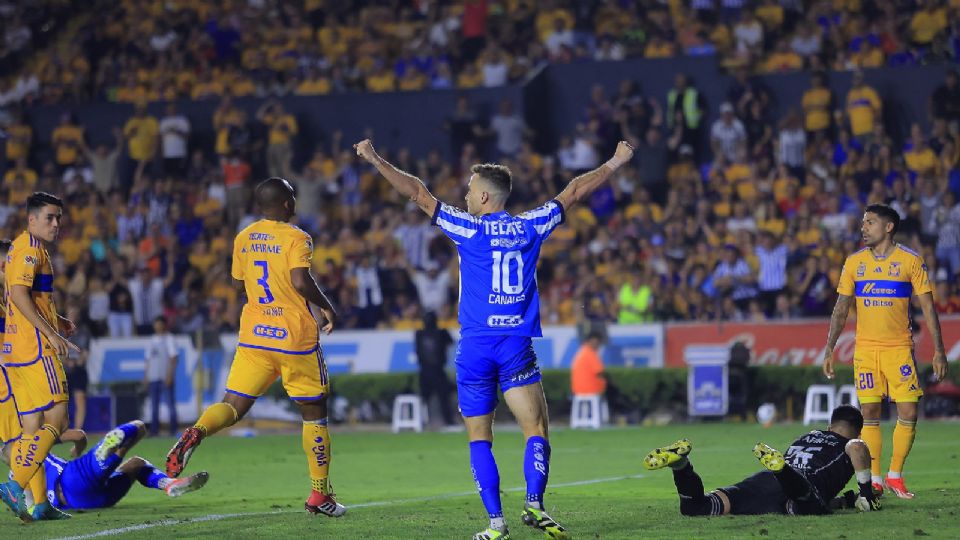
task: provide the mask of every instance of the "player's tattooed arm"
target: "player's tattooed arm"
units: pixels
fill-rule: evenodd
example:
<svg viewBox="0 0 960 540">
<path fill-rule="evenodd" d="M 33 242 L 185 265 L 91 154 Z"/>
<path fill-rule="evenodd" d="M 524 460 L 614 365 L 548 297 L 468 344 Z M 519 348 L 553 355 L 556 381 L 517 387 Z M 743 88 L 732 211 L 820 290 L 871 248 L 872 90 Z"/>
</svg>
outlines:
<svg viewBox="0 0 960 540">
<path fill-rule="evenodd" d="M 932 293 L 928 292 L 918 297 L 922 312 L 929 331 L 933 339 L 935 351 L 933 361 L 934 374 L 938 382 L 943 380 L 947 373 L 947 362 L 944 344 L 942 339 L 941 328 L 938 315 L 935 307 Z"/>
<path fill-rule="evenodd" d="M 613 157 L 599 167 L 573 179 L 561 193 L 556 196 L 556 200 L 566 209 L 589 196 L 605 182 L 620 167 L 631 159 L 634 151 L 632 146 L 624 141 L 620 141 Z"/>
<path fill-rule="evenodd" d="M 837 342 L 846 322 L 853 297 L 840 294 L 838 298 L 831 316 L 830 325 L 826 348 L 824 352 L 823 371 L 827 378 L 833 378 L 834 374 L 834 365 L 833 352 Z"/>
<path fill-rule="evenodd" d="M 370 139 L 365 139 L 354 145 L 354 149 L 358 155 L 375 167 L 378 171 L 400 194 L 414 202 L 427 214 L 433 216 L 439 203 L 419 178 L 407 172 L 401 170 L 377 154 Z"/>
</svg>

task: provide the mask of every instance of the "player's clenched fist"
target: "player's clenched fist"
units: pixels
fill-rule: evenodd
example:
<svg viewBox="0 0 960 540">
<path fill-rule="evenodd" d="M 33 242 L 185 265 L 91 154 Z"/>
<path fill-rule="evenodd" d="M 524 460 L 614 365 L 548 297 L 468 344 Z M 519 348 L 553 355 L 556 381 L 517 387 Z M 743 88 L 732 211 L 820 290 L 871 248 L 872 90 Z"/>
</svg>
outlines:
<svg viewBox="0 0 960 540">
<path fill-rule="evenodd" d="M 359 156 L 369 162 L 373 161 L 377 155 L 372 143 L 369 139 L 364 139 L 353 146 L 358 156 Z"/>
<path fill-rule="evenodd" d="M 615 170 L 627 162 L 632 158 L 634 151 L 633 147 L 625 141 L 620 141 L 617 146 L 614 156 L 607 162 L 608 166 Z"/>
</svg>

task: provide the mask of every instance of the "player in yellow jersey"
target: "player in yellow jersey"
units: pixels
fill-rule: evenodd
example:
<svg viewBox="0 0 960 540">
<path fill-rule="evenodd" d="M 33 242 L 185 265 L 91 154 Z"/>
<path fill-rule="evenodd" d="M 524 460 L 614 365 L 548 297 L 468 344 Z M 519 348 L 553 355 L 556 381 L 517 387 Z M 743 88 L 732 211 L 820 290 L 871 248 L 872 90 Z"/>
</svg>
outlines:
<svg viewBox="0 0 960 540">
<path fill-rule="evenodd" d="M 882 440 L 879 424 L 882 398 L 886 397 L 896 402 L 898 418 L 893 436 L 893 453 L 885 485 L 900 498 L 911 499 L 914 495 L 907 490 L 901 475 L 904 462 L 913 444 L 918 413 L 918 400 L 923 395 L 918 378 L 909 313 L 911 296 L 917 296 L 935 347 L 933 362 L 934 374 L 938 381 L 943 379 L 947 372 L 946 356 L 926 265 L 918 254 L 892 241 L 901 223 L 898 213 L 888 206 L 874 204 L 865 209 L 861 232 L 866 247 L 846 258 L 837 291 L 839 295 L 832 316 L 823 365 L 824 374 L 831 379 L 834 374 L 833 352 L 852 305 L 856 306 L 857 320 L 854 360 L 854 382 L 864 418 L 864 425 L 861 437 L 869 447 L 872 458 L 872 480 L 875 490 L 882 493 L 884 480 L 880 477 Z"/>
<path fill-rule="evenodd" d="M 52 447 L 68 427 L 68 395 L 64 370 L 61 361 L 71 349 L 80 350 L 66 339 L 75 329 L 72 322 L 58 314 L 53 298 L 53 271 L 47 247 L 58 238 L 64 205 L 60 199 L 47 193 L 37 192 L 28 197 L 26 203 L 28 219 L 27 229 L 12 242 L 4 274 L 4 283 L 7 313 L 2 350 L 2 358 L 17 405 L 23 432 L 13 460 L 12 480 L 0 485 L 0 499 L 24 521 L 31 520 L 22 490 L 29 485 L 34 492 L 45 488 L 45 475 L 41 465 Z"/>
<path fill-rule="evenodd" d="M 21 427 L 8 376 L 1 360 L 0 363 L 0 447 L 20 439 Z M 5 291 L 3 286 L 4 272 L 8 254 L 11 243 L 8 239 L 0 240 L 0 338 L 4 332 L 6 314 Z"/>
<path fill-rule="evenodd" d="M 288 394 L 300 407 L 303 420 L 302 440 L 312 483 L 312 491 L 304 507 L 311 513 L 340 517 L 347 509 L 336 501 L 327 479 L 331 452 L 327 420 L 328 375 L 319 342 L 319 330 L 329 335 L 336 321 L 334 309 L 310 273 L 313 245 L 309 234 L 289 223 L 295 212 L 294 190 L 286 180 L 274 177 L 261 182 L 255 190 L 255 202 L 264 218 L 241 230 L 234 242 L 232 273 L 236 285 L 246 292 L 247 300 L 241 315 L 238 348 L 228 377 L 226 392 L 222 402 L 207 408 L 193 427 L 187 429 L 167 456 L 167 474 L 177 478 L 202 439 L 238 422 L 279 375 Z M 325 322 L 321 329 L 309 308 L 311 303 L 318 306 Z"/>
</svg>

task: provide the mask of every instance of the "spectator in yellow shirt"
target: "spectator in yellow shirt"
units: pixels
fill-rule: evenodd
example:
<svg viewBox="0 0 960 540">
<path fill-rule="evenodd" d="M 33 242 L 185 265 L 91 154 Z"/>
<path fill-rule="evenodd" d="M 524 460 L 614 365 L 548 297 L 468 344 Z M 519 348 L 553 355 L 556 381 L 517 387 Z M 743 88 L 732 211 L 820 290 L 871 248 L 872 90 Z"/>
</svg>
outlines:
<svg viewBox="0 0 960 540">
<path fill-rule="evenodd" d="M 910 172 L 919 176 L 923 176 L 934 173 L 938 164 L 938 160 L 936 155 L 933 150 L 929 147 L 918 124 L 914 124 L 911 128 L 911 146 L 904 154 L 904 158 L 907 168 Z"/>
<path fill-rule="evenodd" d="M 321 75 L 317 69 L 313 68 L 309 70 L 307 77 L 296 86 L 294 93 L 302 96 L 325 95 L 331 92 L 332 86 L 329 78 Z"/>
<path fill-rule="evenodd" d="M 862 71 L 856 71 L 853 76 L 852 88 L 847 95 L 846 104 L 846 112 L 849 118 L 852 134 L 862 142 L 868 143 L 872 136 L 875 124 L 882 119 L 882 102 L 874 89 L 864 83 L 864 76 Z"/>
<path fill-rule="evenodd" d="M 370 92 L 391 92 L 396 90 L 396 83 L 395 76 L 392 70 L 388 69 L 385 64 L 381 61 L 366 78 L 366 89 Z"/>
<path fill-rule="evenodd" d="M 74 164 L 79 156 L 83 140 L 83 128 L 77 125 L 71 113 L 64 113 L 59 126 L 55 128 L 52 134 L 52 143 L 55 150 L 55 160 L 58 166 L 62 169 Z"/>
<path fill-rule="evenodd" d="M 802 103 L 804 115 L 804 129 L 811 134 L 822 132 L 830 128 L 831 120 L 832 93 L 826 85 L 824 73 L 818 72 L 811 76 L 812 87 L 804 92 Z"/>
<path fill-rule="evenodd" d="M 15 115 L 13 123 L 7 128 L 6 155 L 8 162 L 13 163 L 22 158 L 26 158 L 29 154 L 33 134 L 32 127 L 24 122 L 20 113 Z"/>
<path fill-rule="evenodd" d="M 269 176 L 290 177 L 290 164 L 293 152 L 291 141 L 298 132 L 298 127 L 295 117 L 285 111 L 281 102 L 270 100 L 263 104 L 257 112 L 257 118 L 268 127 L 267 163 Z"/>
<path fill-rule="evenodd" d="M 764 70 L 769 73 L 786 72 L 801 70 L 803 66 L 803 59 L 795 52 L 790 49 L 787 41 L 780 41 L 777 45 L 776 51 L 769 55 L 764 66 Z"/>
<path fill-rule="evenodd" d="M 123 129 L 123 134 L 128 143 L 128 151 L 131 159 L 140 163 L 146 162 L 154 157 L 157 147 L 159 132 L 159 124 L 155 117 L 147 114 L 145 103 L 139 103 L 136 107 L 135 116 L 129 119 Z"/>
<path fill-rule="evenodd" d="M 911 41 L 914 45 L 922 47 L 929 46 L 936 36 L 947 28 L 948 24 L 948 17 L 945 9 L 938 6 L 938 2 L 931 0 L 926 0 L 924 8 L 916 12 L 913 16 L 909 24 L 909 32 Z"/>
<path fill-rule="evenodd" d="M 6 171 L 3 177 L 3 185 L 12 186 L 17 178 L 22 178 L 25 189 L 33 190 L 37 184 L 38 176 L 36 172 L 28 166 L 25 157 L 21 157 L 16 160 L 14 167 Z"/>
</svg>

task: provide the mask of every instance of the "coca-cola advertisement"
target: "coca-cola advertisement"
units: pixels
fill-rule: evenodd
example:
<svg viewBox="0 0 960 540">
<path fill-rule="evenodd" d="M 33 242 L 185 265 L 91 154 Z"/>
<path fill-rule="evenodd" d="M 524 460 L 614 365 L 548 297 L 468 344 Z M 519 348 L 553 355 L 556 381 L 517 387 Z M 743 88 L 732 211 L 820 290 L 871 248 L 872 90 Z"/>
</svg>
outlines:
<svg viewBox="0 0 960 540">
<path fill-rule="evenodd" d="M 829 325 L 829 321 L 825 319 L 799 322 L 743 323 L 678 324 L 666 326 L 666 357 L 663 365 L 670 367 L 684 367 L 685 348 L 692 345 L 719 345 L 730 346 L 739 341 L 744 342 L 751 351 L 751 365 L 818 365 L 822 363 Z M 948 360 L 953 362 L 960 354 L 960 318 L 954 317 L 941 319 L 941 329 Z M 835 359 L 841 363 L 852 364 L 855 344 L 855 321 L 849 321 L 839 339 L 835 351 Z M 915 331 L 914 338 L 917 362 L 926 364 L 931 362 L 934 348 L 932 340 L 924 322 L 919 320 L 919 331 Z"/>
</svg>

